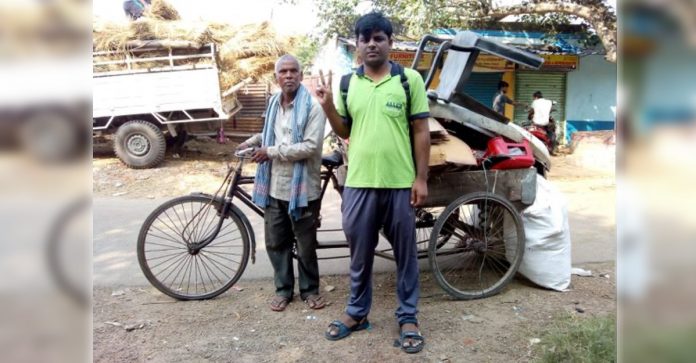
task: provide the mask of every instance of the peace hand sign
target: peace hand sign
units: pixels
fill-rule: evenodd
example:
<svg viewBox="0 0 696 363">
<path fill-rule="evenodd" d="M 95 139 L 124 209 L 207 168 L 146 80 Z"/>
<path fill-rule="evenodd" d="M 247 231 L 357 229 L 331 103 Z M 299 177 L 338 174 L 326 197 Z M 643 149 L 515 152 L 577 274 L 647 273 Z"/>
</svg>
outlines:
<svg viewBox="0 0 696 363">
<path fill-rule="evenodd" d="M 325 108 L 330 105 L 333 105 L 332 82 L 332 73 L 330 70 L 328 76 L 328 80 L 325 79 L 324 74 L 321 69 L 319 72 L 320 75 L 319 84 L 316 84 L 316 78 L 315 81 L 315 94 L 322 108 Z"/>
</svg>

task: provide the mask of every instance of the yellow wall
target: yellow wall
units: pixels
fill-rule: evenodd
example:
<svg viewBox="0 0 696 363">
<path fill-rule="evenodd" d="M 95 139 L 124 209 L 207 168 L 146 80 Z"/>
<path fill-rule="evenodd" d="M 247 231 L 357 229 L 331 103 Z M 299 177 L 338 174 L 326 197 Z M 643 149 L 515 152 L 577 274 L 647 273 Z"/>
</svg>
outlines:
<svg viewBox="0 0 696 363">
<path fill-rule="evenodd" d="M 516 101 L 518 101 L 514 99 L 515 91 L 515 82 L 514 71 L 508 71 L 503 74 L 502 80 L 508 83 L 509 87 L 507 92 L 507 96 L 511 98 Z M 505 107 L 505 115 L 508 119 L 512 120 L 514 117 L 514 108 L 515 106 L 506 104 Z M 524 107 L 522 106 L 517 106 L 518 107 Z"/>
<path fill-rule="evenodd" d="M 436 89 L 439 84 L 440 69 L 438 68 L 437 68 L 433 77 L 433 79 L 429 87 L 431 89 Z M 424 80 L 425 82 L 425 79 Z"/>
</svg>

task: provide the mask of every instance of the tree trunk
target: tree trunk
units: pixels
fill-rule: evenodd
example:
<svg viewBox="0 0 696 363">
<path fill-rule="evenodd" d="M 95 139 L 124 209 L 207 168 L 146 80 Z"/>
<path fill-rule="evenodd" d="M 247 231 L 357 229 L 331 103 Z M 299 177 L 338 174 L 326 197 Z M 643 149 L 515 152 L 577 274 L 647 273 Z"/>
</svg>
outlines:
<svg viewBox="0 0 696 363">
<path fill-rule="evenodd" d="M 589 23 L 596 33 L 602 43 L 606 53 L 605 60 L 616 64 L 617 44 L 616 17 L 607 8 L 600 5 L 582 5 L 566 2 L 543 2 L 541 3 L 525 3 L 520 5 L 492 8 L 485 15 L 492 18 L 503 18 L 509 15 L 560 13 L 576 16 L 583 19 Z"/>
</svg>

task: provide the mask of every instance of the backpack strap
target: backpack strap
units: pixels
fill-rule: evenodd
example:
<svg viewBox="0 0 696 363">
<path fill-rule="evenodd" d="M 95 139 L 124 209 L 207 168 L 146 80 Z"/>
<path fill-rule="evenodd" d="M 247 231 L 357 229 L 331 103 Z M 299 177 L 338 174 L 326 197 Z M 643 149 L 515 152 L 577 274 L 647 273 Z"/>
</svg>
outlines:
<svg viewBox="0 0 696 363">
<path fill-rule="evenodd" d="M 409 119 L 411 115 L 411 100 L 410 85 L 403 66 L 397 63 L 393 63 L 397 68 L 400 78 L 401 83 L 405 93 L 406 99 L 406 106 L 405 110 L 406 114 L 406 120 L 408 125 L 410 142 L 411 142 L 411 154 L 415 171 L 416 165 L 416 160 L 414 142 L 414 132 L 412 123 Z"/>
<path fill-rule="evenodd" d="M 353 73 L 350 73 L 343 75 L 340 81 L 339 88 L 346 114 L 346 121 L 349 128 L 352 126 L 352 118 L 349 111 L 347 103 L 348 91 L 350 83 Z"/>
<path fill-rule="evenodd" d="M 399 74 L 401 83 L 405 93 L 406 99 L 406 109 L 405 107 L 407 122 L 411 114 L 411 102 L 410 85 L 407 77 L 405 73 L 404 67 L 397 63 L 394 63 L 397 67 Z"/>
</svg>

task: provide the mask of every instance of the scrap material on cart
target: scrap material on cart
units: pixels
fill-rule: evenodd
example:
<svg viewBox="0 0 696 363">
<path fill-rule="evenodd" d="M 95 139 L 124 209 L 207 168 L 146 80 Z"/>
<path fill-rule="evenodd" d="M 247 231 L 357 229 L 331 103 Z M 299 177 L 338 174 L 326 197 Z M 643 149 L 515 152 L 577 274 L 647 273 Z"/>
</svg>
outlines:
<svg viewBox="0 0 696 363">
<path fill-rule="evenodd" d="M 428 119 L 429 124 L 431 145 L 430 153 L 429 166 L 434 167 L 444 166 L 449 164 L 456 165 L 473 166 L 477 165 L 477 161 L 471 148 L 464 142 L 455 136 L 449 134 L 445 128 L 438 121 L 433 118 Z"/>
</svg>

